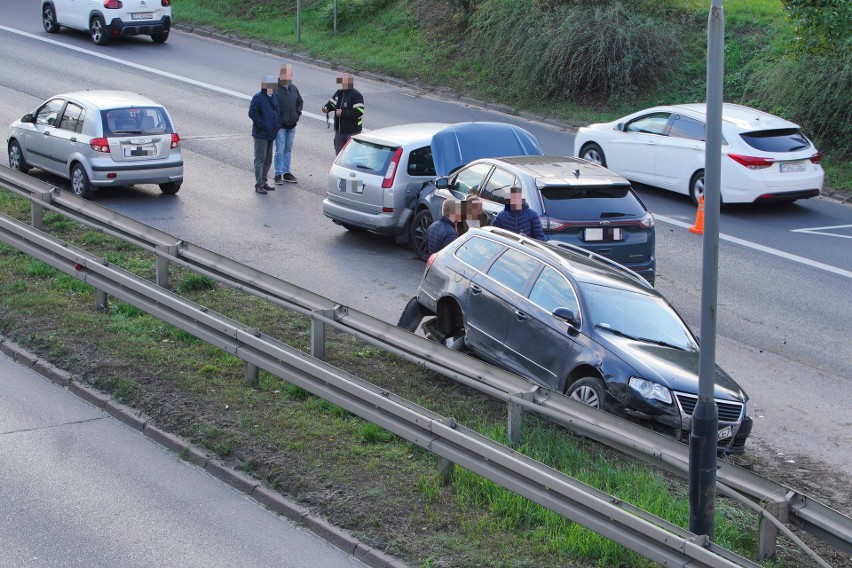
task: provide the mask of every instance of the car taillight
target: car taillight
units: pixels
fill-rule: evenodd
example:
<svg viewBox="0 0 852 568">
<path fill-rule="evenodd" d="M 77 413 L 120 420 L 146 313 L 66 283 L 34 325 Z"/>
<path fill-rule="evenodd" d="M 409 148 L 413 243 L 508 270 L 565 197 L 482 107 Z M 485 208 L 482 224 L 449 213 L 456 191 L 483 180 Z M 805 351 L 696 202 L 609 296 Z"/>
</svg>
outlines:
<svg viewBox="0 0 852 568">
<path fill-rule="evenodd" d="M 821 156 L 820 152 L 817 152 L 817 153 L 810 157 L 810 161 L 815 164 L 820 162 L 821 160 Z"/>
<path fill-rule="evenodd" d="M 742 155 L 732 154 L 727 154 L 730 158 L 749 169 L 757 170 L 759 169 L 763 169 L 773 166 L 774 160 L 767 158 Z"/>
<path fill-rule="evenodd" d="M 95 138 L 91 140 L 90 145 L 92 149 L 98 152 L 106 153 L 110 153 L 109 143 L 107 138 Z"/>
<path fill-rule="evenodd" d="M 655 226 L 655 220 L 651 214 L 648 212 L 645 216 L 638 220 L 639 225 L 644 228 L 650 228 Z"/>
<path fill-rule="evenodd" d="M 437 256 L 437 253 L 432 253 L 429 257 L 426 264 L 426 269 L 430 268 Z"/>
<path fill-rule="evenodd" d="M 540 218 L 543 230 L 548 231 L 560 231 L 570 226 L 570 223 L 556 219 L 550 217 L 543 214 Z"/>
<path fill-rule="evenodd" d="M 171 0 L 161 0 L 161 5 L 164 7 L 169 7 L 171 4 Z"/>
<path fill-rule="evenodd" d="M 103 6 L 107 9 L 121 9 L 123 6 L 121 0 L 104 0 Z"/>
<path fill-rule="evenodd" d="M 402 153 L 402 147 L 397 148 L 386 171 L 382 185 L 382 189 L 383 188 L 387 189 L 392 187 L 399 161 L 401 157 Z"/>
<path fill-rule="evenodd" d="M 180 143 L 180 139 L 178 134 L 176 133 L 172 133 L 171 136 L 171 140 L 170 149 L 173 149 L 178 147 Z"/>
</svg>

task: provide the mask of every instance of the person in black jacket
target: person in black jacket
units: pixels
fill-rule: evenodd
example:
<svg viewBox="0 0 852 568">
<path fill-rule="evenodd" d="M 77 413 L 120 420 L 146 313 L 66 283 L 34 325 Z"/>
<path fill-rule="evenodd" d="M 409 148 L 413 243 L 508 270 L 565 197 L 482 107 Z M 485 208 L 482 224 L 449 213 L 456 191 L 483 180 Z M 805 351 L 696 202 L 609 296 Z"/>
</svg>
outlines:
<svg viewBox="0 0 852 568">
<path fill-rule="evenodd" d="M 339 153 L 351 136 L 362 131 L 364 110 L 364 99 L 360 92 L 355 89 L 353 77 L 348 73 L 342 73 L 336 80 L 341 86 L 321 109 L 325 114 L 334 113 L 334 125 L 335 133 L 334 142 L 335 152 Z"/>
<path fill-rule="evenodd" d="M 430 255 L 438 252 L 459 237 L 458 225 L 461 217 L 461 205 L 458 201 L 447 199 L 442 204 L 442 217 L 430 225 L 427 230 L 427 241 L 428 251 Z"/>
<path fill-rule="evenodd" d="M 280 127 L 280 121 L 278 100 L 273 92 L 278 80 L 273 76 L 264 78 L 261 84 L 261 90 L 252 97 L 248 114 L 252 121 L 252 136 L 254 140 L 254 158 L 255 192 L 265 194 L 275 187 L 268 185 L 268 174 L 272 164 L 274 141 Z"/>
<path fill-rule="evenodd" d="M 279 79 L 275 92 L 279 103 L 280 127 L 275 140 L 274 161 L 275 176 L 274 180 L 277 185 L 285 182 L 296 183 L 297 179 L 291 172 L 291 164 L 292 148 L 295 135 L 295 129 L 303 109 L 303 100 L 298 89 L 292 82 L 293 72 L 292 65 L 286 64 L 280 66 Z"/>
</svg>

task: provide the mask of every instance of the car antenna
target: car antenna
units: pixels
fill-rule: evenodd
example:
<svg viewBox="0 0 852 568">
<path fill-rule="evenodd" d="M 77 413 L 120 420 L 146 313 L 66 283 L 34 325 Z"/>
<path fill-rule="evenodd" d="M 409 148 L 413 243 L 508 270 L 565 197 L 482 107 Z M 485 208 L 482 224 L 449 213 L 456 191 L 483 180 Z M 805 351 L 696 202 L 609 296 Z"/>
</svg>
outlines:
<svg viewBox="0 0 852 568">
<path fill-rule="evenodd" d="M 580 175 L 580 171 L 579 169 L 575 169 L 574 174 L 577 179 L 579 179 Z"/>
</svg>

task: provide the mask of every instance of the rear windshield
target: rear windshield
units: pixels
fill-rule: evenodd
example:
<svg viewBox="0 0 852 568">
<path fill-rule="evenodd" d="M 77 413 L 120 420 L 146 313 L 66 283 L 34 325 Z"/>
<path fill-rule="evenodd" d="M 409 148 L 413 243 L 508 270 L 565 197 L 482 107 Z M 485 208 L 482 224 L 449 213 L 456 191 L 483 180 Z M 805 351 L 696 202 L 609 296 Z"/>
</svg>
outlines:
<svg viewBox="0 0 852 568">
<path fill-rule="evenodd" d="M 540 190 L 546 214 L 553 218 L 568 221 L 576 221 L 592 219 L 605 219 L 616 220 L 641 218 L 646 214 L 646 210 L 627 185 L 622 187 L 548 187 Z"/>
<path fill-rule="evenodd" d="M 335 161 L 335 164 L 349 169 L 358 170 L 373 174 L 384 176 L 385 173 L 396 148 L 359 140 L 353 138 L 340 153 Z"/>
<path fill-rule="evenodd" d="M 770 152 L 794 152 L 806 149 L 810 147 L 810 143 L 807 138 L 803 135 L 799 129 L 780 129 L 776 130 L 768 130 L 743 133 L 739 136 L 751 147 L 761 151 Z"/>
<path fill-rule="evenodd" d="M 112 135 L 135 134 L 153 135 L 158 134 L 173 134 L 173 127 L 162 107 L 138 107 L 140 108 L 112 109 L 101 111 L 102 121 L 104 128 L 104 136 L 108 137 Z"/>
</svg>

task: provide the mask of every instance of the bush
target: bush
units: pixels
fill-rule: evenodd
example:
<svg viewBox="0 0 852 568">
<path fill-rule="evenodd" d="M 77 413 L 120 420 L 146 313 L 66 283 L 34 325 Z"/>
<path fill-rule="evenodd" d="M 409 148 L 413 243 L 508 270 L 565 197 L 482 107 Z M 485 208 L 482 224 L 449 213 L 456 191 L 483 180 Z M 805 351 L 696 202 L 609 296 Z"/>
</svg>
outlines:
<svg viewBox="0 0 852 568">
<path fill-rule="evenodd" d="M 784 0 L 785 8 L 794 25 L 796 36 L 796 47 L 800 50 L 813 54 L 847 52 L 852 48 L 852 3 L 848 0 Z"/>
<path fill-rule="evenodd" d="M 389 6 L 395 0 L 337 0 L 337 26 L 338 32 L 347 28 L 353 28 L 358 26 L 359 20 L 375 13 Z M 326 5 L 322 13 L 322 18 L 330 31 L 334 28 L 334 0 L 330 0 Z"/>
<path fill-rule="evenodd" d="M 516 2 L 512 0 L 485 0 L 477 8 L 470 25 L 470 43 L 478 47 L 492 78 L 500 84 L 513 85 L 516 97 L 542 99 L 566 96 L 602 97 L 611 101 L 631 99 L 637 92 L 653 88 L 675 68 L 681 51 L 682 42 L 674 26 L 660 26 L 658 21 L 621 2 L 555 3 L 551 6 L 542 2 Z"/>
</svg>

